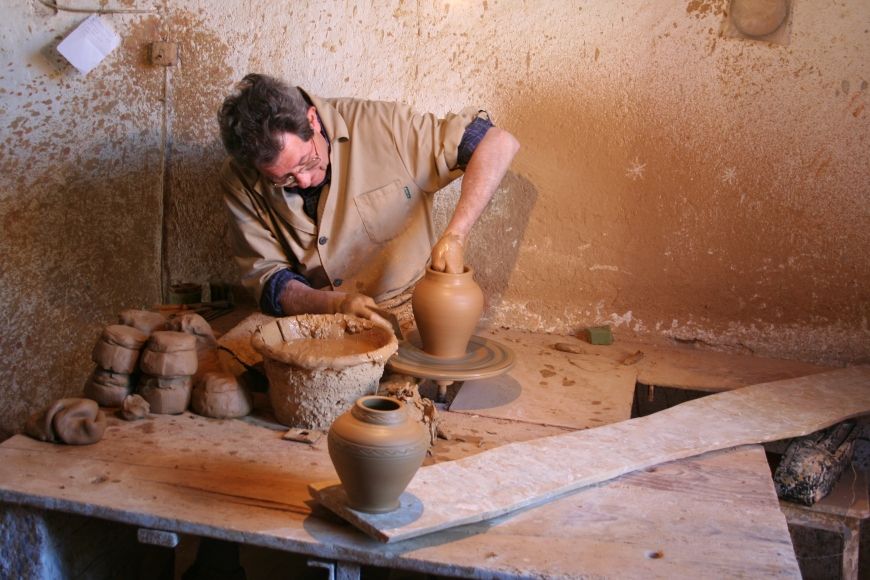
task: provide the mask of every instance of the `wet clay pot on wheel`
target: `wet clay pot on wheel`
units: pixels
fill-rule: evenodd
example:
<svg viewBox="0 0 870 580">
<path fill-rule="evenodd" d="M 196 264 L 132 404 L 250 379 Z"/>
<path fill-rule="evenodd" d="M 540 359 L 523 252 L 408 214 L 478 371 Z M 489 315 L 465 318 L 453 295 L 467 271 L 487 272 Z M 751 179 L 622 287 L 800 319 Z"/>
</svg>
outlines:
<svg viewBox="0 0 870 580">
<path fill-rule="evenodd" d="M 462 274 L 454 274 L 435 271 L 429 265 L 423 278 L 417 284 L 412 296 L 412 308 L 422 343 L 423 350 L 430 355 L 443 358 L 458 358 L 465 355 L 468 343 L 476 328 L 483 310 L 484 300 L 483 293 L 473 278 L 473 270 L 466 266 Z"/>
<path fill-rule="evenodd" d="M 330 457 L 347 494 L 349 506 L 361 512 L 382 513 L 396 510 L 400 504 L 399 498 L 422 463 L 429 446 L 429 438 L 422 424 L 413 419 L 402 402 L 391 397 L 367 396 L 359 399 L 350 410 L 337 418 L 328 432 L 328 446 Z"/>
</svg>

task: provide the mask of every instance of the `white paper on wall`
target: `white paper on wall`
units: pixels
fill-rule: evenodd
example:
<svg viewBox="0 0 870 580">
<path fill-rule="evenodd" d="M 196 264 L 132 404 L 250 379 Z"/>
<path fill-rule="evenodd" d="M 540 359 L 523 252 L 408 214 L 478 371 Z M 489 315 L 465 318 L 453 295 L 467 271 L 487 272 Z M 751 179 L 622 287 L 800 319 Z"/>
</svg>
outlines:
<svg viewBox="0 0 870 580">
<path fill-rule="evenodd" d="M 58 45 L 58 50 L 81 74 L 86 74 L 94 68 L 113 50 L 120 44 L 121 38 L 99 15 L 93 14 L 84 21 Z"/>
</svg>

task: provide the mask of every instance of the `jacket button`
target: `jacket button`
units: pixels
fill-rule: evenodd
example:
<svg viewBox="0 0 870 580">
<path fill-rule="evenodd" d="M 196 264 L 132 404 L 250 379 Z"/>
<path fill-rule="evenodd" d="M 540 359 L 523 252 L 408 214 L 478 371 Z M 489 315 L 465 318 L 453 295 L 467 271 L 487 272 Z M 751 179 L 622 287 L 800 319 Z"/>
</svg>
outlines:
<svg viewBox="0 0 870 580">
<path fill-rule="evenodd" d="M 321 236 L 318 241 L 318 242 L 320 245 L 324 245 L 327 243 L 328 239 L 329 238 L 325 236 Z"/>
<path fill-rule="evenodd" d="M 343 283 L 343 279 L 338 278 L 336 279 L 335 279 L 333 283 L 335 287 L 340 287 Z"/>
</svg>

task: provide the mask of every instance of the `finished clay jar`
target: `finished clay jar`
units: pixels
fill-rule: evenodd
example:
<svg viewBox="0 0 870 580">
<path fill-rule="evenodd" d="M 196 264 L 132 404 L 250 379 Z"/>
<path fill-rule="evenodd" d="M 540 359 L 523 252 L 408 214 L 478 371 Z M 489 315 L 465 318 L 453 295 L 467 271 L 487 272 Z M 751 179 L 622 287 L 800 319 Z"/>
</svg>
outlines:
<svg viewBox="0 0 870 580">
<path fill-rule="evenodd" d="M 351 409 L 336 419 L 328 432 L 328 448 L 331 460 L 347 494 L 349 506 L 355 510 L 372 513 L 383 513 L 399 508 L 401 495 L 422 463 L 429 446 L 429 437 L 423 425 L 412 418 L 403 402 L 393 398 L 380 396 L 368 396 L 358 399 Z"/>
<path fill-rule="evenodd" d="M 465 356 L 468 343 L 476 328 L 483 310 L 484 300 L 483 293 L 473 278 L 473 270 L 466 265 L 462 274 L 454 274 L 436 271 L 429 266 L 423 278 L 417 283 L 412 296 L 412 308 L 422 343 L 423 350 L 429 355 L 441 358 L 457 358 Z"/>
</svg>

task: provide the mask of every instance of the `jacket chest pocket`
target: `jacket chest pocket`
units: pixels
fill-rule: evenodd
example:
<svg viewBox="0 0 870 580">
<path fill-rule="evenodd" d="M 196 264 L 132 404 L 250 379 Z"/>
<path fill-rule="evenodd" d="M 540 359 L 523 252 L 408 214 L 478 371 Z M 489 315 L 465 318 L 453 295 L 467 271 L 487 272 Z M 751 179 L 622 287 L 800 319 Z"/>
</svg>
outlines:
<svg viewBox="0 0 870 580">
<path fill-rule="evenodd" d="M 407 186 L 403 186 L 396 180 L 389 184 L 356 196 L 354 201 L 364 227 L 370 239 L 376 243 L 385 243 L 402 234 L 410 225 L 415 212 L 422 203 L 421 194 Z"/>
</svg>

